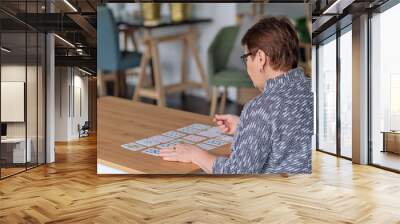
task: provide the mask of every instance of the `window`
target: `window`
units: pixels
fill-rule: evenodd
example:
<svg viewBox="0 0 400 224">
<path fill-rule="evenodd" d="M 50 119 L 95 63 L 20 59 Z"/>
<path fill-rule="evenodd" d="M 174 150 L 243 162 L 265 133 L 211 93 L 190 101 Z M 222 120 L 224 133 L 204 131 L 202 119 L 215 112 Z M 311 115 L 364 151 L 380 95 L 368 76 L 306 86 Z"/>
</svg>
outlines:
<svg viewBox="0 0 400 224">
<path fill-rule="evenodd" d="M 398 56 L 400 49 L 400 33 L 396 28 L 400 19 L 400 3 L 381 13 L 374 14 L 371 20 L 371 73 L 370 84 L 371 88 L 370 99 L 370 119 L 371 123 L 370 128 L 370 137 L 372 142 L 371 151 L 371 162 L 373 164 L 396 170 L 400 170 L 400 100 L 400 70 Z"/>
<path fill-rule="evenodd" d="M 316 91 L 317 87 L 317 82 L 316 84 L 317 76 L 316 67 L 317 49 L 315 45 L 313 45 L 312 48 L 312 90 L 314 98 L 314 112 L 313 116 L 314 120 L 314 125 L 313 130 L 314 128 L 314 134 L 312 138 L 312 148 L 313 150 L 317 148 L 316 145 L 316 138 L 317 114 L 316 116 L 317 110 L 317 102 L 316 104 L 317 95 Z"/>
<path fill-rule="evenodd" d="M 336 36 L 334 36 L 318 47 L 318 59 L 317 63 L 318 69 L 318 117 L 318 143 L 317 147 L 320 150 L 332 153 L 336 153 L 336 116 L 336 76 L 337 78 L 336 69 Z"/>
<path fill-rule="evenodd" d="M 45 163 L 45 61 L 46 57 L 45 46 L 46 42 L 44 34 L 25 24 L 21 21 L 2 11 L 0 14 L 0 45 L 1 49 L 0 66 L 0 87 L 1 93 L 0 104 L 2 135 L 0 147 L 0 178 L 4 178 L 11 175 L 18 173 Z M 17 3 L 22 15 L 24 12 L 31 13 L 38 13 L 42 8 L 39 6 L 44 5 L 45 1 L 23 2 L 22 1 Z M 6 2 L 0 1 L 0 7 L 14 5 L 11 1 Z"/>
<path fill-rule="evenodd" d="M 352 37 L 351 26 L 349 26 L 343 30 L 339 40 L 340 48 L 340 154 L 345 157 L 352 158 Z"/>
<path fill-rule="evenodd" d="M 319 45 L 315 61 L 318 73 L 317 76 L 317 119 L 318 123 L 317 146 L 318 150 L 330 153 L 350 159 L 352 156 L 352 68 L 352 26 L 350 24 L 334 35 L 323 41 Z"/>
</svg>

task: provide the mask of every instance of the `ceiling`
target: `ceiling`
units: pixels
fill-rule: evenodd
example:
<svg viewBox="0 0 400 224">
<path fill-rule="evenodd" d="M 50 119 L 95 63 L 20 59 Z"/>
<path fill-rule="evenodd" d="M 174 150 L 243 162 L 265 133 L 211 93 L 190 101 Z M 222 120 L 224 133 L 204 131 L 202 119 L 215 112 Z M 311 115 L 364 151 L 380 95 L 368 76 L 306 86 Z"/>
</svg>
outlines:
<svg viewBox="0 0 400 224">
<path fill-rule="evenodd" d="M 97 0 L 0 0 L 0 26 L 2 33 L 2 45 L 11 51 L 7 55 L 8 60 L 19 61 L 25 61 L 25 57 L 34 59 L 44 44 L 37 46 L 36 35 L 47 32 L 56 34 L 55 43 L 56 65 L 62 64 L 72 66 L 80 66 L 84 64 L 88 69 L 96 71 L 96 10 Z M 43 38 L 38 40 L 44 40 Z"/>
<path fill-rule="evenodd" d="M 351 24 L 353 18 L 373 10 L 389 1 L 387 0 L 311 0 L 312 6 L 312 27 L 313 45 L 328 37 L 335 33 L 337 29 L 340 29 L 347 25 Z"/>
</svg>

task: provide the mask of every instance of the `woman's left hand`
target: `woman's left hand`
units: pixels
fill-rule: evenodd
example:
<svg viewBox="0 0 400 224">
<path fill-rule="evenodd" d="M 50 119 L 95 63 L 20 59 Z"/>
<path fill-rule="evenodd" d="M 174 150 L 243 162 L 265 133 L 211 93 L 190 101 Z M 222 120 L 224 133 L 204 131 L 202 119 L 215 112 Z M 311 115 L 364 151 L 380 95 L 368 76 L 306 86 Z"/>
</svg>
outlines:
<svg viewBox="0 0 400 224">
<path fill-rule="evenodd" d="M 170 161 L 187 162 L 185 163 L 193 162 L 192 155 L 194 154 L 193 152 L 197 150 L 201 150 L 201 149 L 193 145 L 185 144 L 181 144 L 175 146 L 171 148 L 161 149 L 160 152 L 159 156 L 160 156 L 165 160 Z"/>
</svg>

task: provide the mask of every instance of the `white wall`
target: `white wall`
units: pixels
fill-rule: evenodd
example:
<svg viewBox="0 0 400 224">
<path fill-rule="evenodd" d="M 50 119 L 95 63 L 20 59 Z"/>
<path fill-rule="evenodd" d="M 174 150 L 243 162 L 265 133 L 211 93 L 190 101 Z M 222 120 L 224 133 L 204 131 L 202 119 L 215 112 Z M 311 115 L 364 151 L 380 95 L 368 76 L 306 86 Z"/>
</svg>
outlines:
<svg viewBox="0 0 400 224">
<path fill-rule="evenodd" d="M 55 96 L 55 141 L 70 141 L 79 137 L 78 128 L 78 124 L 83 125 L 88 119 L 88 78 L 85 76 L 77 69 L 69 67 L 56 67 Z M 82 113 L 80 113 L 79 106 L 81 104 Z M 78 97 L 80 93 L 81 97 Z"/>
<path fill-rule="evenodd" d="M 74 79 L 74 92 L 71 94 L 75 94 L 70 98 L 74 98 L 74 102 L 75 106 L 72 109 L 72 114 L 71 125 L 72 129 L 71 132 L 72 138 L 77 138 L 79 137 L 79 133 L 77 128 L 78 124 L 81 126 L 83 125 L 85 121 L 88 121 L 88 80 L 87 76 L 80 76 L 83 74 L 76 70 L 74 71 L 80 73 L 76 74 L 75 72 Z"/>
<path fill-rule="evenodd" d="M 67 67 L 56 67 L 55 70 L 55 114 L 55 141 L 68 141 L 68 118 L 69 114 L 68 109 L 69 106 L 68 101 L 69 100 L 68 91 L 69 82 L 68 69 Z"/>
<path fill-rule="evenodd" d="M 9 64 L 7 65 L 2 65 L 1 68 L 1 81 L 15 81 L 22 82 L 26 83 L 26 72 L 28 72 L 28 74 L 36 74 L 36 67 L 14 64 Z M 25 137 L 25 130 L 26 122 L 7 122 L 7 133 L 8 137 Z M 36 97 L 36 92 L 31 94 L 27 93 L 28 98 L 29 97 Z M 30 115 L 28 115 L 29 117 L 28 121 L 31 122 Z M 7 108 L 1 108 L 1 110 L 7 110 Z M 29 128 L 33 125 L 29 124 L 28 126 Z"/>
</svg>

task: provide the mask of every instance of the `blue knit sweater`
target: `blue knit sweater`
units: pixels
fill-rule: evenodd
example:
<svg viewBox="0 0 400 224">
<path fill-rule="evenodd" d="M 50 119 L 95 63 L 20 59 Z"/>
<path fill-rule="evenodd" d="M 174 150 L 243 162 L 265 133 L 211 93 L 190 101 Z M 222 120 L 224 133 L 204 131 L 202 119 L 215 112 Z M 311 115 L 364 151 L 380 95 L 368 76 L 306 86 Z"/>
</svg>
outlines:
<svg viewBox="0 0 400 224">
<path fill-rule="evenodd" d="M 263 92 L 246 104 L 241 114 L 240 119 L 231 149 L 232 152 L 229 158 L 223 157 L 218 157 L 213 166 L 213 174 L 253 174 L 276 173 L 311 173 L 311 145 L 313 130 L 313 95 L 311 91 L 311 79 L 305 76 L 302 68 L 295 68 L 282 75 L 266 81 Z"/>
</svg>

